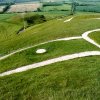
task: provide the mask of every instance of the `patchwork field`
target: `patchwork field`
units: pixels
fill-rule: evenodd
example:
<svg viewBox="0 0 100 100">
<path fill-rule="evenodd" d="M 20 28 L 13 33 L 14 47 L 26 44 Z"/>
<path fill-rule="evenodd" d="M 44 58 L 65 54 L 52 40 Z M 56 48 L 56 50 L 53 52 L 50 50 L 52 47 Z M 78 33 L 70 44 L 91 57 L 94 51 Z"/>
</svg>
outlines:
<svg viewBox="0 0 100 100">
<path fill-rule="evenodd" d="M 100 13 L 95 13 L 84 14 L 84 13 L 67 16 L 64 15 L 43 13 L 29 13 L 24 16 L 24 20 L 22 16 L 23 15 L 14 13 L 12 14 L 0 14 L 0 100 L 6 99 L 9 100 L 74 100 L 88 100 L 100 100 L 100 81 L 99 76 L 100 70 L 99 72 L 100 66 Z M 40 49 L 44 49 L 47 52 L 39 54 L 35 52 Z M 28 27 L 24 30 L 20 30 L 24 27 L 25 23 Z M 46 20 L 41 23 L 44 19 Z"/>
<path fill-rule="evenodd" d="M 42 4 L 38 3 L 29 3 L 25 4 L 19 4 L 11 5 L 9 11 L 8 9 L 8 13 L 13 12 L 24 12 L 27 11 L 25 12 L 32 11 L 37 11 L 37 9 L 42 7 Z"/>
<path fill-rule="evenodd" d="M 78 11 L 91 12 L 100 12 L 100 4 L 98 5 L 91 6 L 93 5 L 89 6 L 77 6 L 76 10 Z"/>
<path fill-rule="evenodd" d="M 4 6 L 0 6 L 0 12 L 3 12 L 3 9 L 6 7 Z"/>
</svg>

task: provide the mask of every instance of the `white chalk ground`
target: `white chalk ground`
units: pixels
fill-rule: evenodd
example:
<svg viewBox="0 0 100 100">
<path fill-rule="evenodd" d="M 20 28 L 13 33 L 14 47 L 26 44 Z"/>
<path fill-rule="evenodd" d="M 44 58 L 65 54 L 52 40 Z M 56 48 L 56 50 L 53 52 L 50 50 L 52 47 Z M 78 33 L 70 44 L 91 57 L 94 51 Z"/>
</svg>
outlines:
<svg viewBox="0 0 100 100">
<path fill-rule="evenodd" d="M 65 20 L 64 23 L 69 22 L 75 17 L 72 17 L 72 18 Z"/>
<path fill-rule="evenodd" d="M 46 52 L 46 49 L 39 49 L 35 52 L 38 54 L 42 54 Z"/>
<path fill-rule="evenodd" d="M 0 74 L 0 77 L 10 75 L 12 74 L 21 72 L 26 71 L 31 69 L 40 67 L 52 64 L 58 62 L 64 61 L 77 58 L 91 56 L 95 56 L 93 55 L 97 56 L 95 55 L 100 55 L 100 51 L 88 51 L 86 52 L 82 52 L 74 54 L 62 56 L 57 58 L 55 58 L 48 60 L 33 64 L 21 67 L 14 70 L 8 71 Z"/>
<path fill-rule="evenodd" d="M 35 68 L 40 67 L 51 64 L 58 62 L 64 61 L 77 58 L 90 56 L 94 56 L 99 55 L 100 57 L 100 51 L 85 51 L 87 52 L 82 52 L 74 54 L 67 55 L 56 58 L 55 58 L 48 60 L 33 64 L 25 66 L 23 66 L 19 68 L 9 71 L 5 72 L 0 74 L 0 77 L 13 74 L 16 73 L 22 72 L 28 70 Z M 94 30 L 88 31 L 82 34 L 82 37 L 81 36 L 73 37 L 59 39 L 53 40 L 46 42 L 38 44 L 38 45 L 32 46 L 18 50 L 2 57 L 0 57 L 0 60 L 2 60 L 16 53 L 26 50 L 30 48 L 32 48 L 36 46 L 40 46 L 39 45 L 47 43 L 57 41 L 61 41 L 65 40 L 68 41 L 66 40 L 81 39 L 82 38 L 91 43 L 96 46 L 100 48 L 100 45 L 95 42 L 95 41 L 88 37 L 89 34 L 93 32 L 100 31 L 100 29 L 96 29 Z M 64 22 L 68 22 L 72 20 L 73 18 L 73 17 L 69 19 L 64 21 Z M 98 19 L 97 17 L 96 19 Z"/>
<path fill-rule="evenodd" d="M 86 32 L 82 34 L 82 36 L 85 40 L 98 47 L 99 49 L 100 47 L 100 45 L 93 40 L 89 37 L 88 36 L 89 34 L 93 32 L 100 31 L 100 29 L 94 29 L 96 30 L 91 30 Z"/>
<path fill-rule="evenodd" d="M 96 19 L 100 20 L 100 18 L 93 18 Z"/>
</svg>

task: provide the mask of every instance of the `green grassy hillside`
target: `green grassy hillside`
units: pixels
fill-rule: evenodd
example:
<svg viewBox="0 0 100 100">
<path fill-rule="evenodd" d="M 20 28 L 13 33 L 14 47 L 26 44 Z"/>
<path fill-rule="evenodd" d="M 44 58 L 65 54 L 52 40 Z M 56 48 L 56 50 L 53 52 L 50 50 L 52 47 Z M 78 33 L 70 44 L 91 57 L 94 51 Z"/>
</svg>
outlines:
<svg viewBox="0 0 100 100">
<path fill-rule="evenodd" d="M 75 53 L 89 51 L 96 50 L 100 50 L 100 49 L 99 49 L 93 45 L 89 43 L 82 39 L 78 39 L 80 40 L 63 41 L 57 42 L 48 43 L 43 45 L 37 46 L 33 48 L 17 53 L 1 61 L 0 62 L 0 72 L 3 72 L 13 69 L 23 66 L 39 62 L 44 61 L 50 59 L 52 59 L 56 57 L 60 57 L 61 56 Z M 39 55 L 40 54 L 36 54 L 36 50 L 40 48 L 43 48 L 47 50 L 47 53 Z"/>
<path fill-rule="evenodd" d="M 16 13 L 12 14 L 0 14 L 0 57 L 20 49 L 32 46 L 36 46 L 34 47 L 18 52 L 13 55 L 12 55 L 7 58 L 2 60 L 0 58 L 0 100 L 99 100 L 100 98 L 100 62 L 100 56 L 93 56 L 75 59 L 56 63 L 49 65 L 44 66 L 40 68 L 33 69 L 23 72 L 1 77 L 1 73 L 7 71 L 24 66 L 51 59 L 71 54 L 88 51 L 100 51 L 100 48 L 99 48 L 92 44 L 81 38 L 76 40 L 64 41 L 66 40 L 60 41 L 56 41 L 43 44 L 37 46 L 34 45 L 52 40 L 63 38 L 81 36 L 84 32 L 100 28 L 100 20 L 94 18 L 100 18 L 100 14 L 98 13 L 78 13 L 72 16 L 68 16 L 64 14 L 57 12 L 59 13 L 44 12 L 46 13 L 40 12 L 36 12 L 34 13 L 29 13 L 23 17 L 21 13 L 20 14 Z M 95 41 L 99 44 L 100 44 L 100 32 L 94 32 L 90 34 L 89 33 L 89 37 Z M 41 23 L 40 17 L 35 19 L 34 17 L 29 17 L 37 14 L 42 15 L 46 18 L 46 21 Z M 37 50 L 42 48 L 47 50 L 47 52 L 43 54 L 37 54 L 36 51 Z M 18 34 L 19 30 L 22 29 L 24 24 L 30 27 L 28 27 L 24 30 L 23 30 Z M 67 20 L 73 17 L 72 21 L 66 22 L 66 20 Z M 28 22 L 29 22 L 32 21 L 31 26 Z M 23 22 L 23 18 L 25 18 L 25 21 Z M 26 19 L 29 18 L 27 22 Z"/>
<path fill-rule="evenodd" d="M 75 17 L 71 22 L 65 23 L 64 22 L 64 21 L 72 16 L 62 18 L 62 20 L 55 19 L 45 22 L 45 23 L 30 27 L 20 34 L 19 35 L 15 33 L 23 26 L 23 21 L 19 21 L 18 20 L 16 24 L 14 21 L 14 23 L 12 22 L 13 18 L 16 18 L 16 20 L 18 19 L 15 17 L 11 17 L 10 19 L 4 20 L 1 22 L 0 33 L 1 31 L 0 38 L 0 54 L 3 55 L 15 50 L 17 50 L 17 49 L 29 46 L 43 42 L 50 40 L 56 39 L 59 38 L 75 36 L 80 36 L 86 31 L 98 28 L 100 27 L 100 20 L 95 20 L 91 18 L 99 17 L 100 15 L 98 14 L 96 15 L 83 15 L 75 16 Z"/>
</svg>

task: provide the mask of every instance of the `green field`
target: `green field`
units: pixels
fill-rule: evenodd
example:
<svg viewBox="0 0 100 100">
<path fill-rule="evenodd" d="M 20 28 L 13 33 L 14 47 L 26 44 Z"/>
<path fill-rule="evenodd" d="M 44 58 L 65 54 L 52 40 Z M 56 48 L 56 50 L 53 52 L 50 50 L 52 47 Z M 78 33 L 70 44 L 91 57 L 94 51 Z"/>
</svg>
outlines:
<svg viewBox="0 0 100 100">
<path fill-rule="evenodd" d="M 70 11 L 71 7 L 71 5 L 65 4 L 61 4 L 63 5 L 51 6 L 44 6 L 41 10 L 45 12 L 46 10 L 46 12 L 51 11 Z"/>
<path fill-rule="evenodd" d="M 89 35 L 94 41 L 96 41 L 99 45 L 100 43 L 100 32 L 95 32 Z"/>
<path fill-rule="evenodd" d="M 91 12 L 100 12 L 100 5 L 95 5 L 97 6 L 77 6 L 76 10 L 78 11 Z"/>
<path fill-rule="evenodd" d="M 46 11 L 44 12 L 31 12 L 26 14 L 23 20 L 23 16 L 19 13 L 5 14 L 0 14 L 0 58 L 8 54 L 21 49 L 24 48 L 31 47 L 27 49 L 16 53 L 2 60 L 0 60 L 0 73 L 8 71 L 28 65 L 33 64 L 51 59 L 60 57 L 62 56 L 74 54 L 82 52 L 91 51 L 100 51 L 100 48 L 99 48 L 85 40 L 81 36 L 84 32 L 92 30 L 99 29 L 100 27 L 100 20 L 94 18 L 100 18 L 100 13 L 88 13 L 76 12 L 76 14 L 72 16 L 72 15 L 68 16 L 67 12 L 59 11 L 49 11 L 51 12 Z M 0 75 L 0 100 L 99 100 L 100 98 L 100 62 L 100 56 L 92 56 L 88 57 L 78 58 L 72 60 L 64 61 L 44 66 L 40 68 L 31 69 L 24 72 L 14 74 L 2 77 Z M 88 36 L 92 39 L 99 44 L 100 44 L 100 32 L 93 32 Z M 82 38 L 74 40 L 67 40 L 55 41 L 47 43 L 41 44 L 41 43 L 50 41 L 51 40 L 60 39 L 62 38 L 75 37 L 77 36 Z M 47 51 L 46 53 L 42 54 L 37 54 L 35 51 L 39 49 L 46 49 Z M 26 29 L 21 31 L 18 35 L 19 30 L 22 29 L 24 24 L 26 25 Z M 41 14 L 43 19 L 45 16 L 45 21 L 41 23 L 41 17 L 39 17 Z M 46 10 L 55 9 L 53 8 L 47 7 Z M 65 21 L 71 18 L 73 18 L 73 19 L 69 21 Z M 58 9 L 63 9 L 58 6 L 57 10 Z M 27 23 L 26 18 L 29 18 Z M 36 18 L 35 20 L 31 18 Z M 35 17 L 37 16 L 38 18 Z M 37 46 L 34 45 L 39 45 Z"/>
<path fill-rule="evenodd" d="M 88 0 L 86 2 L 84 1 L 81 2 L 81 0 L 78 2 L 80 4 L 76 7 L 76 11 L 90 12 L 96 12 L 100 13 L 100 1 L 90 1 L 92 0 L 88 1 Z"/>
</svg>

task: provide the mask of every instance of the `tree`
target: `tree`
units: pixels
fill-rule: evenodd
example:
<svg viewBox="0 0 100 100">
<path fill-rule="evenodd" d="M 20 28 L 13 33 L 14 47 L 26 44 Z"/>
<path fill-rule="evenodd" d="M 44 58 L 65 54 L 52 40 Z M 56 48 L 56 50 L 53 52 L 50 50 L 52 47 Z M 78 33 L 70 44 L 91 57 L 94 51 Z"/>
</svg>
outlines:
<svg viewBox="0 0 100 100">
<path fill-rule="evenodd" d="M 76 10 L 76 4 L 75 0 L 71 0 L 71 15 L 74 15 Z"/>
<path fill-rule="evenodd" d="M 25 17 L 25 12 L 21 13 L 21 14 L 23 21 L 23 28 L 25 31 L 26 26 Z"/>
</svg>

